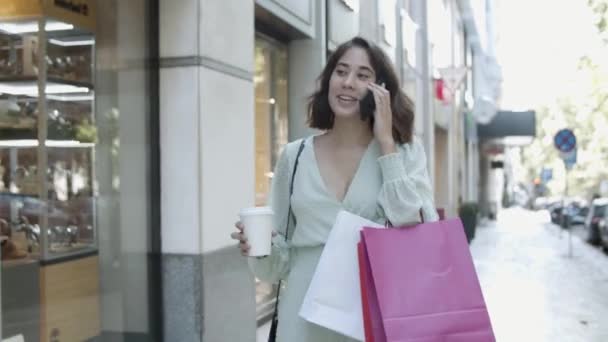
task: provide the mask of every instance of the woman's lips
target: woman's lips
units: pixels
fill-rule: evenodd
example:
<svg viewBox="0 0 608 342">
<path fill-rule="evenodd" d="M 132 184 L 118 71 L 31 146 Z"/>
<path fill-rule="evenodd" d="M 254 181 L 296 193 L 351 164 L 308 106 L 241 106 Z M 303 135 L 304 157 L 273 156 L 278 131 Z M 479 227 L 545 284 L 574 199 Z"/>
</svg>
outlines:
<svg viewBox="0 0 608 342">
<path fill-rule="evenodd" d="M 344 95 L 338 95 L 337 97 L 340 101 L 345 102 L 354 102 L 358 101 L 358 98 L 352 96 Z"/>
</svg>

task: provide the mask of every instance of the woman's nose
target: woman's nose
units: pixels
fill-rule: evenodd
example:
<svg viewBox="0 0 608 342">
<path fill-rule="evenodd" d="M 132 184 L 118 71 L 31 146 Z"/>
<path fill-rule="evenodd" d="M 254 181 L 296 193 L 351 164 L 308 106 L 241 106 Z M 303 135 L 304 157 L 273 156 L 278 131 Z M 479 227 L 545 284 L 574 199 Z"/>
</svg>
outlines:
<svg viewBox="0 0 608 342">
<path fill-rule="evenodd" d="M 344 87 L 353 88 L 354 86 L 355 75 L 353 73 L 349 73 L 343 80 L 343 85 Z"/>
</svg>

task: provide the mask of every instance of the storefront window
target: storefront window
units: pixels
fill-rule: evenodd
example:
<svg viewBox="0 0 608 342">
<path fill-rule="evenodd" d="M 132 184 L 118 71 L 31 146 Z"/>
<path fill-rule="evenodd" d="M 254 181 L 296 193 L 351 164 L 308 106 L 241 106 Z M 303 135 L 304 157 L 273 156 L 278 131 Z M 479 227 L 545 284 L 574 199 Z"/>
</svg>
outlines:
<svg viewBox="0 0 608 342">
<path fill-rule="evenodd" d="M 2 303 L 0 312 L 3 339 L 19 335 L 26 341 L 83 341 L 91 339 L 112 340 L 112 335 L 132 331 L 145 334 L 149 331 L 147 258 L 149 250 L 149 116 L 149 71 L 146 67 L 148 39 L 146 16 L 142 16 L 150 5 L 144 0 L 129 1 L 126 5 L 118 1 L 79 0 L 66 7 L 66 2 L 54 1 L 7 0 L 0 10 L 0 236 L 2 240 Z"/>
<path fill-rule="evenodd" d="M 65 43 L 68 36 L 59 37 L 52 31 L 40 36 L 37 31 L 38 21 L 5 23 L 0 35 L 0 98 L 1 107 L 0 112 L 0 147 L 2 203 L 5 209 L 1 224 L 8 227 L 6 233 L 12 237 L 11 241 L 23 239 L 29 258 L 46 260 L 95 247 L 93 176 L 92 164 L 96 139 L 93 111 L 94 88 L 92 83 L 91 74 L 94 39 L 93 34 L 82 31 L 78 33 L 80 39 L 87 40 L 81 45 L 70 45 Z M 38 87 L 46 87 L 46 93 L 40 94 Z M 45 69 L 46 77 L 38 77 Z M 39 59 L 44 59 L 44 65 L 40 64 Z M 40 112 L 46 113 L 41 120 Z M 42 46 L 47 52 L 39 51 Z M 46 204 L 48 210 L 42 210 Z"/>
<path fill-rule="evenodd" d="M 61 295 L 98 294 L 96 202 L 98 198 L 94 190 L 95 171 L 94 166 L 97 131 L 95 125 L 93 72 L 95 35 L 89 28 L 77 28 L 73 25 L 50 17 L 41 11 L 39 17 L 28 20 L 7 20 L 0 23 L 0 222 L 4 241 L 2 246 L 3 296 L 2 318 L 5 336 L 24 334 L 27 340 L 45 340 L 55 337 L 91 337 L 99 334 L 99 301 L 97 296 L 78 298 L 86 309 L 78 317 L 89 323 L 86 328 L 76 329 L 67 325 L 61 314 L 72 315 L 61 303 L 53 304 Z M 18 327 L 30 321 L 12 321 L 13 298 L 20 298 L 37 307 L 35 321 L 43 323 L 26 329 Z M 38 292 L 34 295 L 25 292 L 14 280 L 20 276 L 37 283 L 28 285 Z M 41 33 L 38 27 L 47 27 Z"/>
<path fill-rule="evenodd" d="M 255 74 L 254 78 L 255 90 L 255 123 L 256 151 L 255 155 L 256 165 L 256 205 L 266 205 L 273 169 L 283 147 L 287 142 L 288 117 L 287 98 L 288 94 L 287 81 L 287 50 L 286 46 L 258 36 L 255 42 Z"/>
<path fill-rule="evenodd" d="M 255 181 L 256 205 L 267 205 L 268 197 L 274 167 L 283 147 L 288 141 L 288 67 L 287 48 L 283 45 L 265 37 L 257 36 L 255 42 L 255 73 L 254 77 L 255 93 Z M 275 290 L 272 285 L 257 281 L 256 288 L 256 302 L 258 306 L 258 317 L 263 317 L 271 311 Z"/>
</svg>

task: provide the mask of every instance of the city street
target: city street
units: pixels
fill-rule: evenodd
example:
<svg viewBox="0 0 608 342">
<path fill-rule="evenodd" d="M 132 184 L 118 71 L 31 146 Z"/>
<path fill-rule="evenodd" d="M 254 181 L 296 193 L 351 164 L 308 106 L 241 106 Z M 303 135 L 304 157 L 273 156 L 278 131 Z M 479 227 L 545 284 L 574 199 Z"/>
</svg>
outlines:
<svg viewBox="0 0 608 342">
<path fill-rule="evenodd" d="M 470 246 L 498 341 L 541 341 L 594 342 L 608 341 L 608 327 L 604 321 L 608 314 L 608 258 L 600 249 L 590 246 L 581 239 L 581 234 L 572 234 L 572 257 L 569 257 L 569 233 L 550 223 L 548 215 L 544 212 L 532 212 L 517 208 L 502 211 L 496 222 L 484 222 L 478 227 L 477 236 Z"/>
<path fill-rule="evenodd" d="M 608 249 L 592 246 L 608 234 L 608 0 L 561 1 L 549 0 L 261 0 L 257 1 L 187 0 L 0 0 L 0 342 L 73 341 L 122 342 L 267 342 L 270 325 L 267 321 L 277 302 L 277 278 L 291 271 L 282 306 L 281 342 L 341 342 L 342 338 L 297 320 L 323 247 L 335 252 L 328 240 L 338 211 L 344 209 L 378 222 L 409 223 L 419 216 L 434 217 L 436 205 L 446 218 L 462 217 L 469 242 L 458 241 L 469 265 L 468 280 L 457 269 L 458 260 L 438 237 L 423 241 L 413 232 L 394 248 L 415 255 L 401 258 L 383 243 L 378 249 L 398 264 L 390 268 L 376 258 L 374 265 L 408 282 L 396 286 L 396 280 L 373 286 L 405 311 L 399 314 L 383 306 L 386 321 L 397 322 L 400 314 L 415 325 L 407 330 L 417 342 L 438 331 L 451 330 L 444 340 L 475 338 L 453 326 L 462 322 L 449 316 L 448 323 L 418 324 L 416 313 L 437 319 L 432 300 L 448 313 L 464 309 L 474 318 L 482 289 L 498 342 L 608 342 Z M 359 307 L 358 277 L 347 281 L 354 289 L 330 279 L 321 284 L 324 293 Z M 272 229 L 291 239 L 289 256 L 273 247 Z M 466 281 L 477 289 L 476 302 L 469 298 L 468 309 L 448 305 L 467 297 Z M 327 274 L 348 280 L 340 258 L 329 258 L 337 262 Z M 326 324 L 335 313 L 313 309 Z M 346 257 L 357 276 L 358 259 L 356 253 Z M 549 210 L 555 222 L 580 224 L 564 229 L 551 222 Z M 471 282 L 473 260 L 481 285 Z M 469 329 L 482 330 L 473 318 L 466 318 Z M 429 269 L 444 262 L 452 268 Z M 312 300 L 331 307 L 331 300 Z M 461 234 L 459 225 L 449 232 Z"/>
<path fill-rule="evenodd" d="M 572 235 L 572 257 L 569 256 L 569 238 L 567 233 L 551 223 L 546 212 L 535 212 L 515 208 L 500 211 L 497 221 L 483 221 L 479 224 L 476 236 L 471 245 L 471 250 L 490 314 L 497 340 L 501 342 L 539 341 L 598 342 L 608 341 L 608 326 L 604 322 L 608 315 L 608 257 L 599 249 L 584 243 L 581 232 Z M 258 330 L 258 342 L 265 342 L 268 329 L 267 324 Z"/>
</svg>

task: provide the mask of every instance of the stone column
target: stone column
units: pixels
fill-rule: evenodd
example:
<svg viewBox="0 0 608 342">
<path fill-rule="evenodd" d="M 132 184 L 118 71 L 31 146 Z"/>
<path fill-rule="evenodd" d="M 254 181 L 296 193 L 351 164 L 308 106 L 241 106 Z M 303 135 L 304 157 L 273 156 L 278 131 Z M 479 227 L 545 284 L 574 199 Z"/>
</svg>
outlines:
<svg viewBox="0 0 608 342">
<path fill-rule="evenodd" d="M 247 268 L 245 259 L 239 255 L 234 243 L 229 237 L 239 209 L 254 204 L 254 89 L 253 85 L 254 37 L 254 1 L 226 0 L 160 0 L 160 113 L 161 163 L 164 336 L 165 341 L 234 341 L 255 342 L 255 310 L 254 281 Z"/>
</svg>

